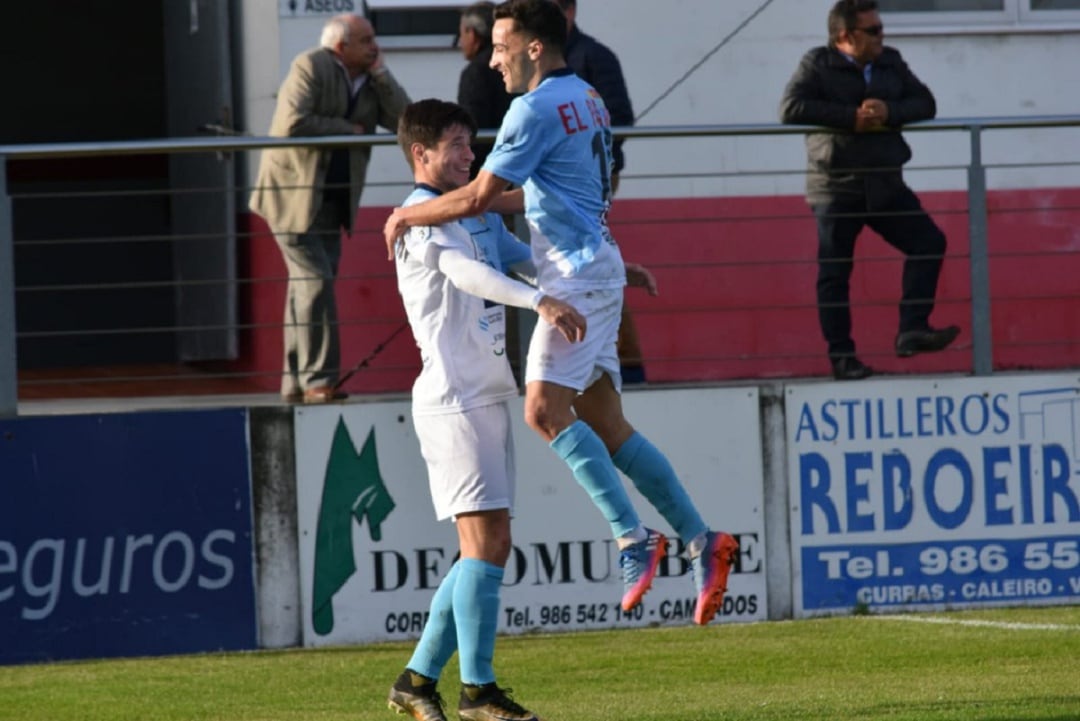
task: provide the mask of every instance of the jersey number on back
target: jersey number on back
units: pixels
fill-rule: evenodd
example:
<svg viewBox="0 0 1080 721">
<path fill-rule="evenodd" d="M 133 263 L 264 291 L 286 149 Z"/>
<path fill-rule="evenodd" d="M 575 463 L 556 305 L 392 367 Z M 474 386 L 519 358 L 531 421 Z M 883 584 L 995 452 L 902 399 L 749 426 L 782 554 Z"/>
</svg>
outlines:
<svg viewBox="0 0 1080 721">
<path fill-rule="evenodd" d="M 602 202 L 606 204 L 610 202 L 611 198 L 611 192 L 610 171 L 608 163 L 608 159 L 609 149 L 612 143 L 610 130 L 607 128 L 601 128 L 593 135 L 592 146 L 593 155 L 598 159 L 602 188 Z"/>
<path fill-rule="evenodd" d="M 617 245 L 608 228 L 607 221 L 607 215 L 611 204 L 612 192 L 608 159 L 612 141 L 610 129 L 601 126 L 593 136 L 592 145 L 592 150 L 598 161 L 602 187 L 602 208 L 599 219 L 601 231 L 605 241 L 611 245 Z"/>
</svg>

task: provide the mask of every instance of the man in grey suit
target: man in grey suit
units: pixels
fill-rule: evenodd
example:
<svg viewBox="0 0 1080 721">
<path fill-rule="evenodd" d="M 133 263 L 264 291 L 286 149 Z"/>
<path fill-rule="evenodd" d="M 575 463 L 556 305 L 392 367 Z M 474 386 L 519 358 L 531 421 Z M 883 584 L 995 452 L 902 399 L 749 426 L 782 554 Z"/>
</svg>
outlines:
<svg viewBox="0 0 1080 721">
<path fill-rule="evenodd" d="M 264 150 L 249 207 L 266 220 L 282 252 L 289 276 L 284 319 L 284 369 L 280 393 L 287 402 L 321 403 L 343 399 L 347 395 L 334 388 L 340 374 L 340 348 L 334 282 L 340 258 L 342 230 L 350 231 L 363 187 L 371 146 L 344 148 L 283 147 Z M 377 125 L 394 131 L 400 114 L 411 99 L 386 68 L 370 22 L 358 15 L 346 14 L 332 17 L 323 28 L 320 46 L 297 55 L 277 95 L 277 104 L 268 134 L 274 137 L 292 137 L 374 133 Z"/>
</svg>

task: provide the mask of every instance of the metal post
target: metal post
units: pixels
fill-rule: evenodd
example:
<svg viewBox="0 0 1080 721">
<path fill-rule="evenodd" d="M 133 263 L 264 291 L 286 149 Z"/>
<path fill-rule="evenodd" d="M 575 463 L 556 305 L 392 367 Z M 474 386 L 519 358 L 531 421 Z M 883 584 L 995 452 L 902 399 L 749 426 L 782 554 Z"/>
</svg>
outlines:
<svg viewBox="0 0 1080 721">
<path fill-rule="evenodd" d="M 13 234 L 13 218 L 11 201 L 7 191 L 7 156 L 0 154 L 0 418 L 13 417 L 17 416 L 17 390 L 16 339 Z"/>
<path fill-rule="evenodd" d="M 969 243 L 972 317 L 973 367 L 974 375 L 991 375 L 993 370 L 989 270 L 987 231 L 988 226 L 986 189 L 986 171 L 982 161 L 981 136 L 982 126 L 970 126 L 971 153 L 968 176 Z"/>
</svg>

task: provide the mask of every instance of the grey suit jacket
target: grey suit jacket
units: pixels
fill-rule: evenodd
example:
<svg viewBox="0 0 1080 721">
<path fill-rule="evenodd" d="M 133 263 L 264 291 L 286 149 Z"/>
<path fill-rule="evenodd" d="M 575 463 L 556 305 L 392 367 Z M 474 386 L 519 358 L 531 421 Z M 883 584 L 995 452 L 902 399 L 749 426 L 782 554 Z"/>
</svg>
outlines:
<svg viewBox="0 0 1080 721">
<path fill-rule="evenodd" d="M 361 89 L 352 112 L 346 117 L 349 99 L 349 83 L 346 73 L 329 50 L 318 48 L 304 52 L 295 58 L 279 91 L 269 135 L 279 137 L 342 135 L 352 133 L 354 124 L 361 124 L 369 134 L 380 126 L 396 132 L 399 115 L 410 101 L 408 95 L 388 71 L 369 77 Z M 308 230 L 321 206 L 331 150 L 301 147 L 267 148 L 263 151 L 256 183 L 248 206 L 264 218 L 275 233 L 302 233 Z M 355 210 L 359 203 L 371 151 L 369 146 L 350 149 L 350 207 Z"/>
</svg>

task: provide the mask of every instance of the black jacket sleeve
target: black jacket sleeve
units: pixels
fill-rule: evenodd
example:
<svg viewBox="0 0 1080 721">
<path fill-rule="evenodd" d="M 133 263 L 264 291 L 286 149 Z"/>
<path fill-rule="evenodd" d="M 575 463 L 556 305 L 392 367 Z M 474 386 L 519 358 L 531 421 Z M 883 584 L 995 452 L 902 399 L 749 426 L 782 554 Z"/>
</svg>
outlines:
<svg viewBox="0 0 1080 721">
<path fill-rule="evenodd" d="M 620 62 L 610 49 L 599 43 L 594 43 L 590 49 L 588 66 L 590 77 L 585 78 L 600 94 L 610 114 L 612 126 L 632 126 L 634 122 L 633 111 Z"/>
<path fill-rule="evenodd" d="M 491 52 L 488 48 L 462 68 L 458 89 L 458 103 L 473 116 L 479 130 L 493 130 L 499 128 L 512 98 L 506 91 L 501 75 L 489 67 Z M 472 146 L 475 157 L 472 166 L 472 177 L 476 176 L 493 147 L 490 142 L 476 142 Z"/>
<path fill-rule="evenodd" d="M 568 36 L 566 54 L 567 64 L 584 80 L 594 87 L 602 98 L 610 116 L 612 127 L 628 127 L 634 124 L 634 115 L 621 65 L 615 53 L 594 38 L 573 27 Z M 617 139 L 613 144 L 613 163 L 612 174 L 618 174 L 626 164 L 622 148 L 624 139 Z"/>
<path fill-rule="evenodd" d="M 831 98 L 825 87 L 827 76 L 825 48 L 815 48 L 804 55 L 797 69 L 785 89 L 780 107 L 781 123 L 790 124 L 821 126 L 854 131 L 856 112 L 862 98 Z"/>
<path fill-rule="evenodd" d="M 888 126 L 897 128 L 906 124 L 923 120 L 932 119 L 936 114 L 936 101 L 930 89 L 918 79 L 898 54 L 893 60 L 896 71 L 899 75 L 902 83 L 902 89 L 899 98 L 886 100 L 888 108 Z"/>
<path fill-rule="evenodd" d="M 488 68 L 470 62 L 461 72 L 458 90 L 458 104 L 467 110 L 473 117 L 480 129 L 497 129 L 501 124 L 502 116 L 499 112 L 499 99 L 491 90 L 490 80 L 487 76 L 494 72 Z"/>
<path fill-rule="evenodd" d="M 633 111 L 620 62 L 610 49 L 599 43 L 593 43 L 589 49 L 588 56 L 589 77 L 585 78 L 599 93 L 603 99 L 611 118 L 611 124 L 615 127 L 633 126 L 634 120 Z M 616 139 L 613 144 L 613 174 L 619 174 L 625 165 L 625 158 L 622 148 L 625 139 Z"/>
</svg>

